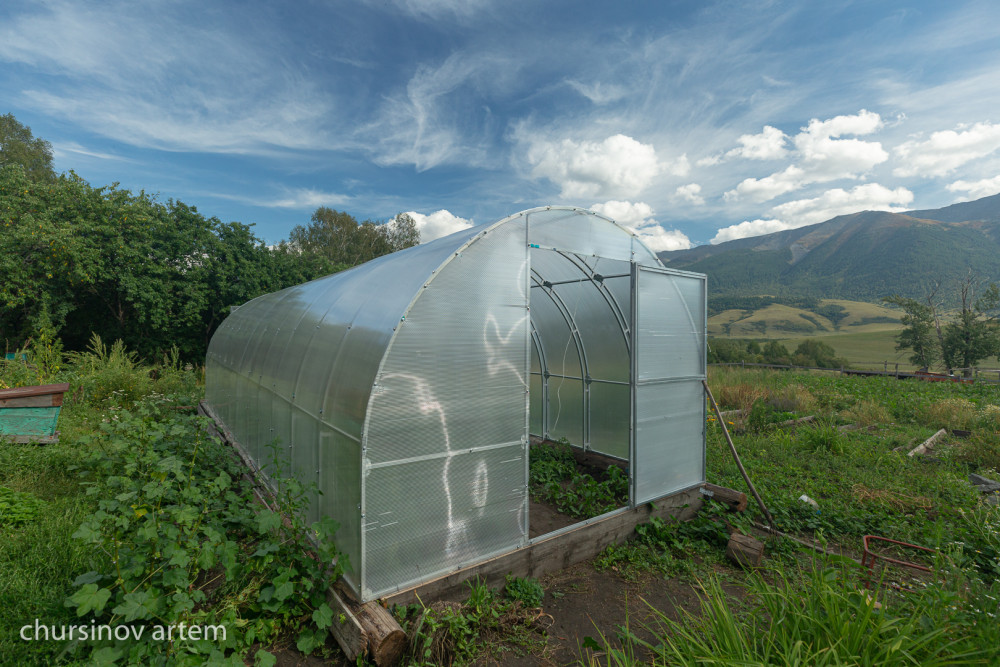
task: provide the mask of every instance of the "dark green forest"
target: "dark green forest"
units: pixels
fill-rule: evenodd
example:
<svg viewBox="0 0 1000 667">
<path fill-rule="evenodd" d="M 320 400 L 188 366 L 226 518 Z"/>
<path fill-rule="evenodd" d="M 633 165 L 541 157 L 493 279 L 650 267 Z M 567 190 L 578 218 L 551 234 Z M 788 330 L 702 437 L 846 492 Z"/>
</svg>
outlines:
<svg viewBox="0 0 1000 667">
<path fill-rule="evenodd" d="M 111 185 L 95 187 L 71 171 L 60 174 L 53 172 L 51 146 L 8 114 L 0 117 L 0 277 L 0 342 L 8 352 L 21 349 L 43 329 L 60 338 L 68 351 L 84 349 L 93 333 L 108 341 L 120 340 L 149 360 L 176 346 L 184 360 L 203 360 L 210 337 L 231 308 L 260 295 L 323 276 L 419 242 L 419 235 L 411 218 L 400 214 L 392 225 L 369 220 L 360 223 L 351 215 L 321 206 L 307 223 L 294 226 L 287 240 L 269 247 L 253 233 L 252 225 L 204 215 L 193 205 Z"/>
</svg>

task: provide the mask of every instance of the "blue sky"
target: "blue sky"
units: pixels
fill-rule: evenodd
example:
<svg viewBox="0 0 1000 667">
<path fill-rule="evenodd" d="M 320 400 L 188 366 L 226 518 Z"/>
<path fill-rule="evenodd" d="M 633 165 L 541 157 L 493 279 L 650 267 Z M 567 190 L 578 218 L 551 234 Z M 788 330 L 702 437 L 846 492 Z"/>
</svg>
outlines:
<svg viewBox="0 0 1000 667">
<path fill-rule="evenodd" d="M 114 183 L 195 205 L 205 215 L 255 224 L 257 236 L 275 243 L 322 204 L 373 220 L 413 211 L 426 239 L 535 206 L 560 203 L 595 209 L 631 226 L 655 249 L 674 249 L 791 228 L 864 209 L 897 210 L 932 208 L 1000 192 L 1000 5 L 994 2 L 840 2 L 421 0 L 238 2 L 159 0 L 109 2 L 6 0 L 0 7 L 0 114 L 9 112 L 53 144 L 57 170 L 74 170 L 94 185 Z"/>
</svg>

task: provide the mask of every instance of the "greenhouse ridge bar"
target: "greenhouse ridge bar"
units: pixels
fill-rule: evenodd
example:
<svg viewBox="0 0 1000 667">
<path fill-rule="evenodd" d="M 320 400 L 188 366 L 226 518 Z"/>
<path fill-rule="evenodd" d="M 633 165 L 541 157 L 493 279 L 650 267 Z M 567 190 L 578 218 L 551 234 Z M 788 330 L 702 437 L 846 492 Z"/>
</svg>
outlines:
<svg viewBox="0 0 1000 667">
<path fill-rule="evenodd" d="M 339 522 L 338 547 L 351 561 L 344 579 L 361 601 L 388 596 L 529 545 L 529 436 L 567 440 L 576 447 L 628 464 L 631 508 L 700 485 L 705 479 L 705 405 L 701 382 L 705 377 L 706 288 L 704 275 L 668 270 L 630 231 L 591 211 L 561 206 L 527 210 L 488 226 L 478 226 L 377 259 L 346 271 L 255 299 L 235 309 L 212 338 L 206 364 L 206 401 L 265 475 L 275 464 L 323 492 L 310 498 L 309 520 L 327 515 Z"/>
</svg>

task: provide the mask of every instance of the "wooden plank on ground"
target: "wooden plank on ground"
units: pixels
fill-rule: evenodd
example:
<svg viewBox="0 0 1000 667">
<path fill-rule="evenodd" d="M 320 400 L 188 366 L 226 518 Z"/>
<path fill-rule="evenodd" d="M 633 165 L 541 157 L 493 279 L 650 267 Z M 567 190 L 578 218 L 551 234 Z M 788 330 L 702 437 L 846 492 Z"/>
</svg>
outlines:
<svg viewBox="0 0 1000 667">
<path fill-rule="evenodd" d="M 50 394 L 62 394 L 69 390 L 70 386 L 67 382 L 66 383 L 53 384 L 13 388 L 0 390 L 0 400 Z"/>
<path fill-rule="evenodd" d="M 633 535 L 636 527 L 656 517 L 665 518 L 672 517 L 683 521 L 691 518 L 703 504 L 700 485 L 642 506 L 575 526 L 564 532 L 547 537 L 537 538 L 526 546 L 517 550 L 443 576 L 415 587 L 387 595 L 383 599 L 388 604 L 408 604 L 416 601 L 418 596 L 425 602 L 456 592 L 465 587 L 467 581 L 478 578 L 492 585 L 500 583 L 505 575 L 536 578 L 565 568 L 595 556 L 610 544 L 620 543 Z"/>
<path fill-rule="evenodd" d="M 935 443 L 947 434 L 947 429 L 941 429 L 922 443 L 908 452 L 908 456 L 912 457 L 916 455 L 924 455 L 934 447 Z"/>
</svg>

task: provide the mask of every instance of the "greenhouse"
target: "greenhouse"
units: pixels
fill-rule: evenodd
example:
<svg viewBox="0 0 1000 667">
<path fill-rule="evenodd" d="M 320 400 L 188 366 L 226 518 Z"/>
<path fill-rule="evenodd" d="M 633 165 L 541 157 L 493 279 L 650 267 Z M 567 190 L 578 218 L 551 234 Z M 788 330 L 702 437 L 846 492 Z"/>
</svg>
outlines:
<svg viewBox="0 0 1000 667">
<path fill-rule="evenodd" d="M 528 466 L 533 442 L 566 440 L 575 451 L 617 464 L 628 474 L 628 499 L 618 512 L 700 485 L 705 479 L 705 374 L 706 284 L 704 275 L 666 269 L 637 236 L 604 216 L 575 207 L 537 208 L 388 255 L 346 271 L 260 297 L 235 309 L 212 338 L 206 363 L 206 403 L 264 475 L 277 469 L 319 489 L 310 498 L 308 520 L 329 516 L 338 521 L 337 545 L 350 561 L 344 581 L 364 603 L 529 545 L 540 537 L 533 530 Z"/>
</svg>

